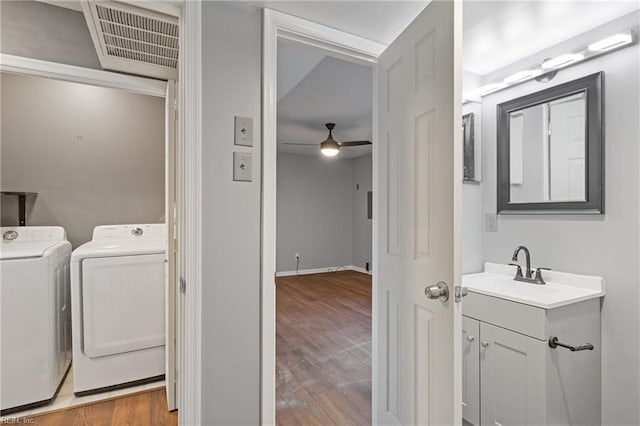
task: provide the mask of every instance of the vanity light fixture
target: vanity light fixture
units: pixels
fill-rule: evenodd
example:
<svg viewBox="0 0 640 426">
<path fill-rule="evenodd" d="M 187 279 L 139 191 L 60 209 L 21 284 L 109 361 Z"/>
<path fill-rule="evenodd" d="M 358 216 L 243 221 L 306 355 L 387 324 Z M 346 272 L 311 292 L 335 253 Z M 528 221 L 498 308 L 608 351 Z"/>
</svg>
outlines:
<svg viewBox="0 0 640 426">
<path fill-rule="evenodd" d="M 480 96 L 484 96 L 494 92 L 502 89 L 508 86 L 508 84 L 503 82 L 497 82 L 499 83 L 494 83 L 488 84 L 483 86 L 478 89 Z"/>
<path fill-rule="evenodd" d="M 548 70 L 560 68 L 565 67 L 573 63 L 583 60 L 585 56 L 581 53 L 575 53 L 571 54 L 566 54 L 550 59 L 548 59 L 542 62 L 541 67 L 544 70 Z"/>
<path fill-rule="evenodd" d="M 547 82 L 551 80 L 559 70 L 568 66 L 600 56 L 622 47 L 633 44 L 636 40 L 632 31 L 629 30 L 610 36 L 590 44 L 582 49 L 572 53 L 567 53 L 551 58 L 545 59 L 538 68 L 523 70 L 515 73 L 507 77 L 502 81 L 487 84 L 479 88 L 477 93 L 482 97 L 511 86 L 535 79 L 540 82 Z"/>
<path fill-rule="evenodd" d="M 503 81 L 504 83 L 509 84 L 515 83 L 527 80 L 538 76 L 544 72 L 539 69 L 529 69 L 531 70 L 526 70 L 518 72 L 510 76 L 506 77 Z"/>
<path fill-rule="evenodd" d="M 597 42 L 593 43 L 588 46 L 588 50 L 592 52 L 603 52 L 623 46 L 631 43 L 633 39 L 630 31 L 624 32 L 626 33 L 621 33 L 608 37 Z"/>
</svg>

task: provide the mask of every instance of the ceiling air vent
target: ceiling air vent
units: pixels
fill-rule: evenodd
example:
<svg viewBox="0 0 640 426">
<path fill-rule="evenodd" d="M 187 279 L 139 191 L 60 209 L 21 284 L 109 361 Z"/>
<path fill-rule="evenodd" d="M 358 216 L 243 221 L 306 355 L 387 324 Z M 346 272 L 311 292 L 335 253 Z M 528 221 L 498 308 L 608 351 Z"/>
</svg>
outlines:
<svg viewBox="0 0 640 426">
<path fill-rule="evenodd" d="M 83 5 L 83 11 L 102 67 L 106 69 L 167 80 L 177 80 L 179 44 L 179 35 L 178 18 L 141 8 L 112 1 L 85 1 Z"/>
</svg>

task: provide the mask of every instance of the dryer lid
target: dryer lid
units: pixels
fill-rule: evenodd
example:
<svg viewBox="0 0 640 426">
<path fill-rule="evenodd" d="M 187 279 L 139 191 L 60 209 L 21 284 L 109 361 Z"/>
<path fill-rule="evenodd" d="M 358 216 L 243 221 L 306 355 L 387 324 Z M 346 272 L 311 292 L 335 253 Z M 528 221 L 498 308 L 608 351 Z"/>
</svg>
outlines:
<svg viewBox="0 0 640 426">
<path fill-rule="evenodd" d="M 166 224 L 136 224 L 131 225 L 116 225 L 98 226 L 94 228 L 93 236 L 93 240 L 75 249 L 72 255 L 72 261 L 80 261 L 86 258 L 96 257 L 129 256 L 162 253 L 166 250 Z"/>
</svg>

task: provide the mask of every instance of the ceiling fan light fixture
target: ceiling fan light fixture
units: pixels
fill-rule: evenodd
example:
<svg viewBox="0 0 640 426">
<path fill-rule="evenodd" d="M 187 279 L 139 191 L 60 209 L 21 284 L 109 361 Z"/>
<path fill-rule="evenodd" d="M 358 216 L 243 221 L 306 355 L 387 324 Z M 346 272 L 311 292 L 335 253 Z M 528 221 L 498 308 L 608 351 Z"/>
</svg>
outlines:
<svg viewBox="0 0 640 426">
<path fill-rule="evenodd" d="M 325 140 L 327 141 L 322 142 L 320 148 L 323 155 L 328 157 L 332 157 L 336 156 L 339 152 L 339 146 L 337 142 L 334 141 L 336 140 L 330 139 Z"/>
</svg>

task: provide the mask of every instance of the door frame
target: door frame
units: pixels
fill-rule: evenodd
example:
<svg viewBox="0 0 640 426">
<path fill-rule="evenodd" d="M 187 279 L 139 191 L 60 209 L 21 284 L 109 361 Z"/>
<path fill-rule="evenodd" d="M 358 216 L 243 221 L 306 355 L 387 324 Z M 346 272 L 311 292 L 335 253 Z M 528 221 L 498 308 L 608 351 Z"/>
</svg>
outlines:
<svg viewBox="0 0 640 426">
<path fill-rule="evenodd" d="M 178 180 L 177 195 L 178 213 L 178 270 L 180 285 L 177 311 L 179 319 L 178 340 L 178 395 L 177 402 L 179 410 L 179 425 L 201 425 L 202 403 L 202 308 L 201 303 L 202 281 L 202 172 L 202 64 L 202 29 L 201 0 L 183 1 L 179 20 L 179 40 L 178 119 L 178 169 L 176 176 Z"/>
<path fill-rule="evenodd" d="M 373 65 L 373 141 L 377 141 L 377 81 L 376 66 L 378 56 L 386 49 L 386 45 L 319 24 L 269 9 L 263 9 L 263 82 L 262 105 L 263 109 L 262 126 L 263 135 L 262 154 L 261 241 L 261 395 L 260 420 L 262 425 L 275 424 L 276 346 L 275 289 L 276 263 L 276 177 L 277 147 L 276 132 L 277 110 L 277 41 L 280 37 L 327 50 L 340 55 Z M 376 251 L 372 249 L 373 277 L 373 339 L 375 345 L 376 335 L 375 327 L 377 307 L 375 302 L 377 267 Z M 372 146 L 373 175 L 372 188 L 375 194 L 377 183 L 377 143 Z M 376 365 L 377 360 L 374 352 L 372 381 L 374 392 L 377 388 Z M 374 225 L 372 239 L 373 248 L 377 245 L 378 236 Z M 377 197 L 374 197 L 374 211 L 377 205 Z M 373 394 L 373 401 L 377 400 Z"/>
</svg>

